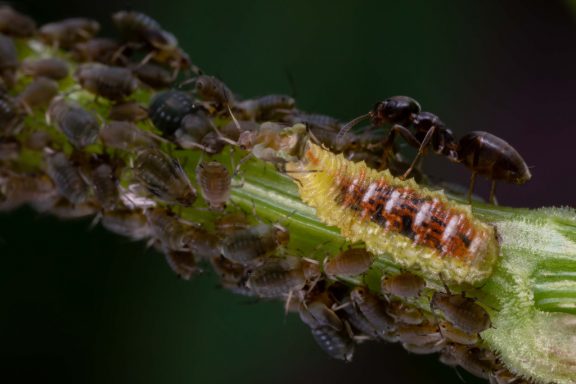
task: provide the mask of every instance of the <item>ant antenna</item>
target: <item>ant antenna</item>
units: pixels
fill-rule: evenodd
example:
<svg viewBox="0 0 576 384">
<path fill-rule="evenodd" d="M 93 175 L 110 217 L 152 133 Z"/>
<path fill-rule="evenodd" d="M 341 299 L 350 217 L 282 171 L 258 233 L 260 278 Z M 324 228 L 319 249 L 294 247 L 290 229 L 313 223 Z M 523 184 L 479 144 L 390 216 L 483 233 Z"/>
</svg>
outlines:
<svg viewBox="0 0 576 384">
<path fill-rule="evenodd" d="M 362 115 L 352 120 L 343 126 L 337 135 L 336 138 L 337 143 L 341 143 L 343 138 L 350 130 L 352 128 L 358 124 L 360 122 L 370 117 L 372 113 L 368 113 L 363 115 Z"/>
</svg>

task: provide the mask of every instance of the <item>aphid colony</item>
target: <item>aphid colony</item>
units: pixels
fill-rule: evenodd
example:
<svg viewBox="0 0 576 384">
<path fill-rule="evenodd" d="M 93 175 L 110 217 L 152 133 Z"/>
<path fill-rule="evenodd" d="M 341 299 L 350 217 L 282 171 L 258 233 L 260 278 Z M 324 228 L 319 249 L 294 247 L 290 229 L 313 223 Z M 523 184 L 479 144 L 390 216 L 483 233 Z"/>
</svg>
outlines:
<svg viewBox="0 0 576 384">
<path fill-rule="evenodd" d="M 523 165 L 513 148 L 486 133 L 468 135 L 457 144 L 435 116 L 422 112 L 415 101 L 401 96 L 379 103 L 369 115 L 375 127 L 387 122 L 396 124 L 387 134 L 378 129 L 352 133 L 334 118 L 299 111 L 291 97 L 277 94 L 241 101 L 221 80 L 201 73 L 178 44 L 176 38 L 148 16 L 134 11 L 120 11 L 112 17 L 122 36 L 121 40 L 97 37 L 99 22 L 77 17 L 37 27 L 33 20 L 5 5 L 0 8 L 0 210 L 11 210 L 23 204 L 63 218 L 93 216 L 108 230 L 135 240 L 146 240 L 165 255 L 168 265 L 180 277 L 187 280 L 210 264 L 222 286 L 242 295 L 285 300 L 287 310 L 298 312 L 320 347 L 333 358 L 351 361 L 355 345 L 368 339 L 400 343 L 413 354 L 440 353 L 442 361 L 498 383 L 524 382 L 506 369 L 491 352 L 483 348 L 480 334 L 491 326 L 487 310 L 465 294 L 429 288 L 421 274 L 443 272 L 448 283 L 476 283 L 488 277 L 499 249 L 493 228 L 474 219 L 468 210 L 435 193 L 422 192 L 415 183 L 402 181 L 389 174 L 381 180 L 365 164 L 378 169 L 389 168 L 395 176 L 415 170 L 416 159 L 406 172 L 392 142 L 397 133 L 419 148 L 418 157 L 430 149 L 467 165 L 476 173 L 515 182 L 503 164 Z M 247 150 L 249 155 L 288 171 L 304 190 L 327 182 L 329 209 L 336 220 L 343 216 L 337 209 L 349 210 L 349 233 L 337 221 L 347 239 L 364 240 L 332 255 L 301 255 L 290 242 L 289 227 L 280 223 L 266 223 L 251 217 L 230 202 L 235 176 L 242 172 L 243 158 L 237 165 L 220 162 L 213 156 L 225 150 Z M 364 279 L 379 252 L 411 249 L 403 271 L 383 275 L 380 289 L 370 290 Z M 20 57 L 21 47 L 38 40 L 59 57 Z M 201 153 L 192 175 L 186 172 L 179 159 L 181 153 Z M 387 239 L 387 246 L 353 234 L 364 233 L 369 223 L 382 232 L 376 236 Z M 181 217 L 182 209 L 202 211 L 206 219 L 200 224 Z M 159 90 L 145 106 L 132 97 L 141 89 Z M 309 136 L 342 155 L 337 156 L 310 142 Z M 64 81 L 74 76 L 76 86 L 64 89 Z M 416 260 L 425 253 L 431 267 Z M 329 215 L 314 203 L 322 220 Z M 20 159 L 41 158 L 36 165 Z M 408 270 L 420 262 L 418 275 Z M 354 278 L 356 285 L 344 283 Z M 45 123 L 36 117 L 46 115 Z M 414 135 L 405 126 L 414 127 Z"/>
</svg>

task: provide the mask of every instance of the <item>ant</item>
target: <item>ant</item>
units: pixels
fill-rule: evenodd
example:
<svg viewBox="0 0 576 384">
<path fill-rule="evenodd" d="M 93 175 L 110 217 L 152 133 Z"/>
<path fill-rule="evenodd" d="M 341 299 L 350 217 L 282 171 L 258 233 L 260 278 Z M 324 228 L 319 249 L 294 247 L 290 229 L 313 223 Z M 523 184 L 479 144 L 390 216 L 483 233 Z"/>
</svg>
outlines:
<svg viewBox="0 0 576 384">
<path fill-rule="evenodd" d="M 437 116 L 429 112 L 423 112 L 418 101 L 406 96 L 394 96 L 375 104 L 371 111 L 354 119 L 342 127 L 337 136 L 337 141 L 341 141 L 348 131 L 362 120 L 370 119 L 373 126 L 380 126 L 388 123 L 393 125 L 384 143 L 385 155 L 389 152 L 392 147 L 396 135 L 400 134 L 408 144 L 419 149 L 416 156 L 409 167 L 400 178 L 407 178 L 421 158 L 429 148 L 435 153 L 443 156 L 455 163 L 463 164 L 472 171 L 469 191 L 467 197 L 470 203 L 477 173 L 484 176 L 492 181 L 489 202 L 496 204 L 495 187 L 497 180 L 503 180 L 521 185 L 531 179 L 531 174 L 525 162 L 518 152 L 508 143 L 502 139 L 490 133 L 478 131 L 467 134 L 457 142 L 453 134 Z M 406 127 L 412 127 L 413 131 Z"/>
</svg>

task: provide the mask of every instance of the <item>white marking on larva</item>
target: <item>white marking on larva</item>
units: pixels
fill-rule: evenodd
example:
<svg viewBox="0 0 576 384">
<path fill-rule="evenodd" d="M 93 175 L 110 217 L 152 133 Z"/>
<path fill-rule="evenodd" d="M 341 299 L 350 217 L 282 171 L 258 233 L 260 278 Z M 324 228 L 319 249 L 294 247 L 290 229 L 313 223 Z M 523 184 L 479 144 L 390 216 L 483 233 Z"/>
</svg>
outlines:
<svg viewBox="0 0 576 384">
<path fill-rule="evenodd" d="M 366 203 L 371 199 L 375 192 L 377 187 L 378 186 L 376 182 L 374 182 L 370 184 L 367 190 L 362 199 L 362 203 Z"/>
<path fill-rule="evenodd" d="M 484 242 L 481 236 L 475 236 L 472 240 L 468 248 L 468 253 L 473 254 L 477 254 L 475 253 L 479 250 L 478 249 L 483 243 Z"/>
<path fill-rule="evenodd" d="M 457 230 L 457 227 L 460 222 L 461 218 L 462 220 L 462 215 L 456 215 L 451 218 L 443 232 L 442 239 L 443 243 L 444 242 L 446 241 L 454 235 Z"/>
<path fill-rule="evenodd" d="M 425 221 L 429 219 L 430 213 L 432 206 L 433 205 L 429 203 L 425 203 L 420 209 L 415 217 L 414 226 L 415 227 L 421 226 L 421 224 Z"/>
<path fill-rule="evenodd" d="M 387 202 L 385 206 L 385 211 L 388 213 L 390 213 L 396 204 L 399 199 L 401 195 L 396 189 L 391 195 L 390 199 Z"/>
<path fill-rule="evenodd" d="M 355 178 L 348 188 L 348 194 L 353 194 L 355 190 L 355 188 L 359 181 L 359 178 Z"/>
</svg>

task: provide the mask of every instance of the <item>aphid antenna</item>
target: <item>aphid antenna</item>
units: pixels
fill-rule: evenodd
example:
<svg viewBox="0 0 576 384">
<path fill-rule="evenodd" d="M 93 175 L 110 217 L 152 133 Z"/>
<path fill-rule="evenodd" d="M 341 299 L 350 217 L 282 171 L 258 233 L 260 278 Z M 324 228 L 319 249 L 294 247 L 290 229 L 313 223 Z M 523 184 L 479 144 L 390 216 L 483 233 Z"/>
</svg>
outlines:
<svg viewBox="0 0 576 384">
<path fill-rule="evenodd" d="M 336 137 L 336 142 L 340 144 L 342 144 L 342 140 L 345 135 L 350 131 L 350 129 L 357 125 L 360 122 L 370 117 L 372 113 L 368 113 L 363 115 L 362 115 L 355 118 L 344 125 L 340 130 Z"/>
</svg>

